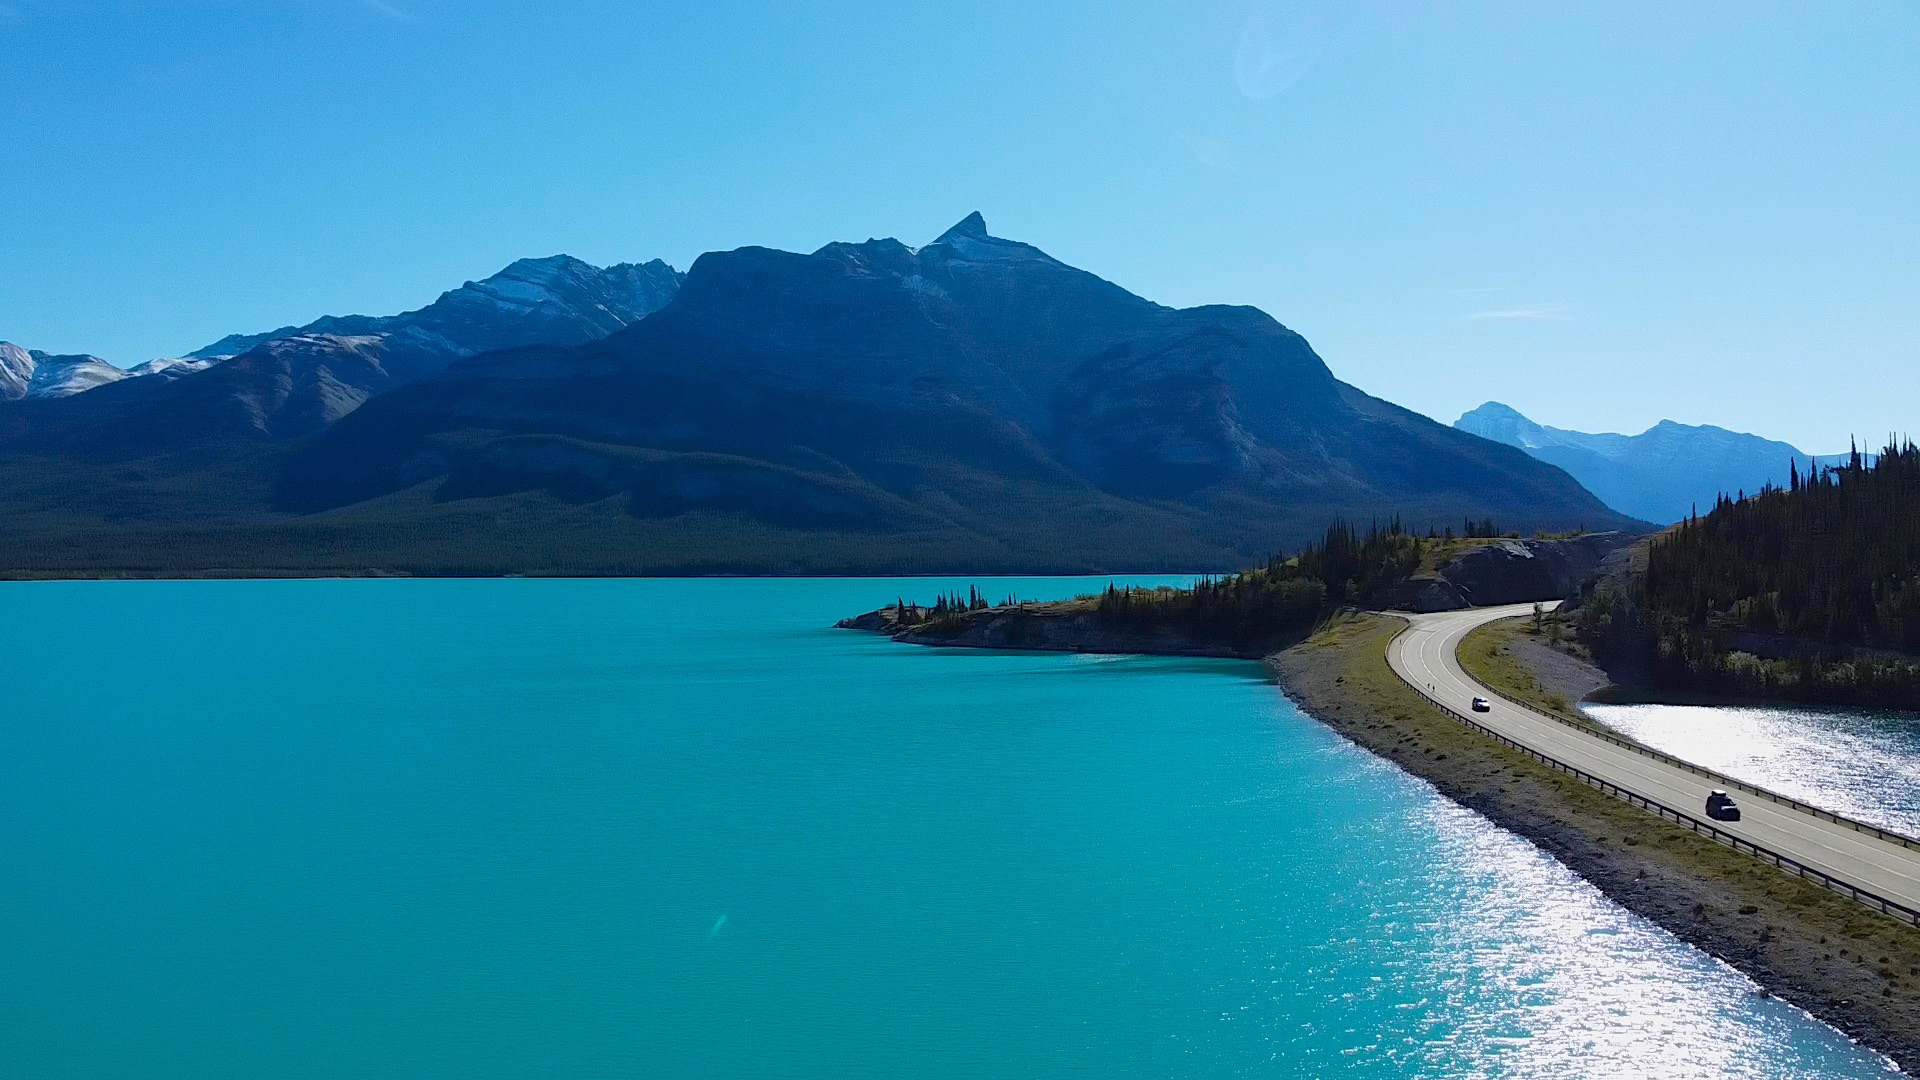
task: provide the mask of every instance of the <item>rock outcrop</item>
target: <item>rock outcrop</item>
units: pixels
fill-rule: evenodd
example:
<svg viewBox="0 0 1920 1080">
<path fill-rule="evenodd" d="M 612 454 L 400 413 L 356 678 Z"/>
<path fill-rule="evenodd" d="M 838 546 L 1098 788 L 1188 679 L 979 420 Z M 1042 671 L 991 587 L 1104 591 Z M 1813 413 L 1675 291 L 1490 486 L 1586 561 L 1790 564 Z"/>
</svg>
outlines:
<svg viewBox="0 0 1920 1080">
<path fill-rule="evenodd" d="M 1622 532 L 1606 532 L 1556 540 L 1518 539 L 1497 540 L 1461 553 L 1433 573 L 1417 575 L 1393 590 L 1386 606 L 1417 613 L 1573 598 L 1610 555 L 1633 544 L 1640 537 Z"/>
<path fill-rule="evenodd" d="M 1259 659 L 1287 642 L 1238 642 L 1198 636 L 1189 628 L 1115 625 L 1084 605 L 1067 602 L 1010 605 L 964 613 L 944 633 L 901 627 L 891 609 L 882 609 L 838 621 L 837 628 L 883 633 L 902 643 L 947 647 L 1109 654 L 1200 656 Z"/>
</svg>

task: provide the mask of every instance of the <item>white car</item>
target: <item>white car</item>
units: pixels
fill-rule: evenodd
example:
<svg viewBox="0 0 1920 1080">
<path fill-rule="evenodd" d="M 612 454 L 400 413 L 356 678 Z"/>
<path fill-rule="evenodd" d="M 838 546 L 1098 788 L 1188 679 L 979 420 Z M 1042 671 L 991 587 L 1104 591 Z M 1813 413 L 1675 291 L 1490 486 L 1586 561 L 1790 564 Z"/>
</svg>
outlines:
<svg viewBox="0 0 1920 1080">
<path fill-rule="evenodd" d="M 1472 711 L 1485 713 L 1490 712 L 1491 708 L 1490 702 L 1486 698 L 1475 696 L 1471 702 Z"/>
</svg>

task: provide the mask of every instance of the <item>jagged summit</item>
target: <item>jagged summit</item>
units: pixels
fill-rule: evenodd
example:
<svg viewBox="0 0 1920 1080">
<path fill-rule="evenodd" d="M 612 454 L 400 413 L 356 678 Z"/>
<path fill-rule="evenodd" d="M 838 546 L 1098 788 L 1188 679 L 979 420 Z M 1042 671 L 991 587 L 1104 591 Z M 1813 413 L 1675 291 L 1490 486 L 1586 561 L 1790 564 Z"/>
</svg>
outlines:
<svg viewBox="0 0 1920 1080">
<path fill-rule="evenodd" d="M 960 264 L 1004 263 L 1021 261 L 1045 264 L 1063 270 L 1067 268 L 1040 249 L 1025 243 L 990 234 L 983 215 L 975 211 L 945 232 L 936 240 L 919 251 L 925 256 Z"/>
<path fill-rule="evenodd" d="M 477 281 L 466 281 L 460 289 L 483 289 L 512 291 L 515 284 L 542 287 L 556 285 L 569 278 L 597 274 L 600 269 L 570 255 L 558 254 L 546 257 L 518 259 L 495 273 Z M 442 300 L 462 290 L 451 290 L 442 294 Z"/>
<path fill-rule="evenodd" d="M 477 282 L 469 281 L 462 288 L 492 288 L 497 291 L 512 282 L 555 288 L 589 287 L 595 278 L 618 281 L 636 278 L 677 279 L 677 272 L 662 260 L 655 259 L 644 263 L 618 263 L 602 268 L 570 255 L 563 253 L 544 257 L 519 259 L 492 275 Z M 443 295 L 442 299 L 459 291 L 453 290 Z"/>
<path fill-rule="evenodd" d="M 933 242 L 937 244 L 944 243 L 958 239 L 989 240 L 994 239 L 989 232 L 983 215 L 978 211 L 974 211 L 946 231 Z"/>
</svg>

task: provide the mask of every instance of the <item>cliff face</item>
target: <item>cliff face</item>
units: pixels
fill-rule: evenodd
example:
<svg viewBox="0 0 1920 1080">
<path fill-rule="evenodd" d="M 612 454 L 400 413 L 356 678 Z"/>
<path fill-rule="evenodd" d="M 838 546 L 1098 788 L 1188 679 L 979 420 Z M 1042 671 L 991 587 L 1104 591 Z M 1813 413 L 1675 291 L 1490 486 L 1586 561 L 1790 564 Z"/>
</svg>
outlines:
<svg viewBox="0 0 1920 1080">
<path fill-rule="evenodd" d="M 1567 598 L 1577 594 L 1582 584 L 1598 572 L 1604 559 L 1636 541 L 1636 535 L 1610 531 L 1559 540 L 1504 540 L 1466 551 L 1432 573 L 1416 575 L 1392 592 L 1387 605 L 1419 613 Z"/>
</svg>

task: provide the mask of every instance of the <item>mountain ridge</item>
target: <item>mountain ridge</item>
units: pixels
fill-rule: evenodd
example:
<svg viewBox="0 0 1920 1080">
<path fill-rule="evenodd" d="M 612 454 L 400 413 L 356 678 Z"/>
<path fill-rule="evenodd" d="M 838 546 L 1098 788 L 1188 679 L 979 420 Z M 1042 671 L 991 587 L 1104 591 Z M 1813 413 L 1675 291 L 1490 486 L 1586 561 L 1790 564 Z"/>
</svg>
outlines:
<svg viewBox="0 0 1920 1080">
<path fill-rule="evenodd" d="M 688 487 L 727 491 L 737 478 L 693 477 L 661 463 L 641 467 L 633 453 L 711 455 L 799 470 L 813 478 L 859 477 L 873 501 L 852 517 L 878 529 L 899 516 L 932 515 L 948 522 L 1018 516 L 974 483 L 981 475 L 1072 492 L 1103 506 L 1157 504 L 1186 519 L 1234 519 L 1236 558 L 1315 532 L 1334 514 L 1402 508 L 1421 526 L 1454 524 L 1456 507 L 1479 506 L 1519 527 L 1636 526 L 1602 507 L 1560 470 L 1539 467 L 1517 451 L 1459 433 L 1339 382 L 1301 337 L 1253 307 L 1164 308 L 1025 244 L 994 237 L 975 214 L 920 249 L 890 239 L 826 245 L 809 255 L 751 247 L 701 255 L 672 303 L 646 320 L 584 347 L 511 350 L 478 356 L 376 399 L 301 451 L 275 489 L 282 510 L 323 513 L 428 487 L 472 497 L 544 494 L 584 503 L 618 498 L 640 519 L 688 512 Z M 1525 487 L 1530 496 L 1491 507 L 1481 491 Z"/>
<path fill-rule="evenodd" d="M 68 397 L 133 375 L 98 357 L 84 354 L 52 354 L 39 350 L 28 349 L 7 341 L 0 341 L 0 402 Z"/>
<path fill-rule="evenodd" d="M 280 337 L 157 389 L 126 382 L 61 401 L 21 403 L 0 418 L 0 572 L 677 573 L 1107 572 L 1134 569 L 1231 569 L 1321 533 L 1330 518 L 1398 515 L 1423 532 L 1490 517 L 1518 531 L 1645 527 L 1604 507 L 1566 473 L 1512 448 L 1449 428 L 1340 382 L 1304 339 L 1257 308 L 1166 308 L 1020 241 L 993 236 L 978 213 L 917 248 L 891 238 L 825 245 L 809 255 L 753 246 L 701 255 L 659 309 L 582 341 L 607 315 L 544 319 L 536 283 L 449 291 L 440 311 L 520 312 L 521 342 L 461 356 L 422 346 L 447 318 L 378 323 L 375 334 L 305 333 Z M 556 342 L 532 334 L 558 325 L 568 334 Z"/>
<path fill-rule="evenodd" d="M 323 316 L 308 323 L 252 334 L 233 334 L 186 354 L 195 360 L 239 355 L 271 340 L 307 334 L 354 336 L 400 333 L 450 353 L 466 356 L 504 346 L 497 335 L 488 331 L 483 315 L 505 309 L 524 317 L 549 304 L 553 321 L 575 327 L 581 340 L 610 333 L 666 303 L 685 276 L 661 260 L 596 267 L 570 255 L 561 254 L 539 258 L 519 258 L 491 276 L 448 290 L 423 307 L 388 316 Z"/>
<path fill-rule="evenodd" d="M 1539 424 L 1507 405 L 1490 401 L 1462 415 L 1453 426 L 1520 449 L 1566 470 L 1608 505 L 1632 516 L 1665 524 L 1682 520 L 1697 508 L 1711 507 L 1718 495 L 1758 491 L 1764 484 L 1785 485 L 1791 462 L 1804 472 L 1809 466 L 1840 465 L 1848 455 L 1809 455 L 1787 443 L 1712 425 L 1686 425 L 1665 418 L 1638 435 L 1582 432 Z"/>
<path fill-rule="evenodd" d="M 480 281 L 467 281 L 420 308 L 387 316 L 352 315 L 324 316 L 306 324 L 250 334 L 232 334 L 181 357 L 162 357 L 123 369 L 95 355 L 54 355 L 0 340 L 0 402 L 68 397 L 125 380 L 157 376 L 173 381 L 277 340 L 316 335 L 343 338 L 395 335 L 411 350 L 450 359 L 535 341 L 584 341 L 613 332 L 666 303 L 685 276 L 661 260 L 597 267 L 566 254 L 540 258 L 522 258 Z"/>
<path fill-rule="evenodd" d="M 684 276 L 662 261 L 598 268 L 567 255 L 518 260 L 490 277 L 449 290 L 423 308 L 388 316 L 328 316 L 307 325 L 251 335 L 231 335 L 184 359 L 147 362 L 61 404 L 17 402 L 0 417 L 0 448 L 123 457 L 209 446 L 223 441 L 285 441 L 318 431 L 386 389 L 432 373 L 461 358 L 494 349 L 526 344 L 582 344 L 639 320 L 670 298 Z"/>
</svg>

